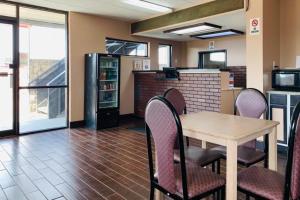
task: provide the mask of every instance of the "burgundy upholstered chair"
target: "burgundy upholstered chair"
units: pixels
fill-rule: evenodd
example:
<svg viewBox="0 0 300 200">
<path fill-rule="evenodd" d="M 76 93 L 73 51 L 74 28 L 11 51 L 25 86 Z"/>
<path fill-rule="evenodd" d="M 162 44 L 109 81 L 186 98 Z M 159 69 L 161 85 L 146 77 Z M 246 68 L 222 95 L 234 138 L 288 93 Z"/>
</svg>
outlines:
<svg viewBox="0 0 300 200">
<path fill-rule="evenodd" d="M 242 171 L 238 174 L 238 189 L 246 194 L 258 199 L 281 200 L 296 200 L 300 199 L 300 120 L 299 116 L 300 110 L 300 103 L 298 103 L 294 110 L 291 122 L 290 136 L 289 140 L 288 151 L 288 157 L 286 169 L 286 173 L 285 177 L 277 172 L 269 170 L 265 168 L 254 166 L 246 169 Z"/>
<path fill-rule="evenodd" d="M 154 189 L 157 189 L 173 199 L 200 199 L 216 192 L 221 192 L 224 200 L 225 183 L 225 179 L 217 174 L 212 172 L 208 169 L 203 168 L 198 165 L 192 165 L 186 164 L 185 159 L 184 146 L 182 130 L 180 119 L 175 109 L 170 102 L 163 97 L 153 97 L 147 104 L 145 115 L 147 142 L 150 176 L 151 185 L 150 196 L 150 200 L 153 200 L 154 196 Z M 174 147 L 177 137 L 179 141 L 180 163 L 174 163 Z M 154 171 L 152 153 L 152 145 L 151 134 L 154 141 L 156 152 L 156 164 L 157 178 L 154 178 Z"/>
<path fill-rule="evenodd" d="M 187 112 L 186 107 L 186 103 L 184 97 L 180 91 L 174 88 L 170 88 L 164 92 L 164 97 L 172 104 L 176 111 L 177 111 L 178 115 L 186 114 Z"/>
<path fill-rule="evenodd" d="M 220 168 L 220 160 L 223 156 L 217 151 L 208 149 L 204 149 L 194 146 L 189 146 L 188 141 L 188 137 L 187 139 L 187 147 L 185 150 L 185 158 L 188 163 L 193 164 L 197 164 L 201 166 L 206 166 L 212 164 L 212 169 L 215 170 L 215 163 L 217 163 L 217 170 L 219 174 Z M 164 97 L 171 103 L 179 115 L 185 114 L 187 113 L 186 108 L 186 103 L 184 98 L 181 92 L 174 88 L 170 88 L 172 89 L 168 89 L 164 94 Z M 175 148 L 174 160 L 178 162 L 180 161 L 180 154 L 178 142 L 177 138 L 174 148 Z"/>
<path fill-rule="evenodd" d="M 265 114 L 267 119 L 268 115 L 268 104 L 266 99 L 264 95 L 259 90 L 251 88 L 246 89 L 242 90 L 236 99 L 235 104 L 234 111 L 234 115 L 239 114 L 240 116 L 252 118 L 259 118 Z M 268 137 L 265 137 L 265 150 L 263 151 L 256 149 L 256 140 L 251 141 L 244 144 L 238 147 L 238 162 L 242 165 L 248 167 L 265 159 L 265 166 L 266 168 L 268 163 L 267 161 L 268 141 Z M 222 157 L 226 158 L 226 148 L 223 146 L 219 146 L 212 149 L 217 150 L 224 156 Z"/>
</svg>

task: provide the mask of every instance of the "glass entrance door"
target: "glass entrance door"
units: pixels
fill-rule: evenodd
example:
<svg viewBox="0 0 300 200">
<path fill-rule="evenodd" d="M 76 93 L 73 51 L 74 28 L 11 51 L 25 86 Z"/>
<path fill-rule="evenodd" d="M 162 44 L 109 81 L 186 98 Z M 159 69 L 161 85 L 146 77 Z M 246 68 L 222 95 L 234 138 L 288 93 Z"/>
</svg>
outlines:
<svg viewBox="0 0 300 200">
<path fill-rule="evenodd" d="M 14 94 L 15 96 L 15 83 L 14 81 L 15 77 L 14 73 L 15 59 L 14 36 L 15 25 L 9 22 L 0 20 L 0 134 L 3 134 L 15 131 L 14 100 L 15 102 Z"/>
</svg>

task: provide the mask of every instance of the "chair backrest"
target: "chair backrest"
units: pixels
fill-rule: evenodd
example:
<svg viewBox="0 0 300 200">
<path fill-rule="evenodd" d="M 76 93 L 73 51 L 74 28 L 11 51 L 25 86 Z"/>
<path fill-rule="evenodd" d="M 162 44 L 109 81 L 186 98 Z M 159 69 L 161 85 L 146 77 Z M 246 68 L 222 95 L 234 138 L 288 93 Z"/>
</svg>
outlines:
<svg viewBox="0 0 300 200">
<path fill-rule="evenodd" d="M 176 111 L 178 115 L 186 114 L 186 103 L 184 97 L 180 91 L 178 89 L 174 88 L 169 88 L 171 89 L 166 90 L 164 94 L 164 97 L 172 104 Z M 179 142 L 177 137 L 176 142 L 174 146 L 174 149 L 179 149 Z"/>
<path fill-rule="evenodd" d="M 243 89 L 237 97 L 235 102 L 234 113 L 237 114 L 237 111 L 241 117 L 242 116 L 252 118 L 260 118 L 265 112 L 267 117 L 268 105 L 267 100 L 264 95 L 264 94 L 259 91 L 259 90 L 252 88 L 245 88 L 247 89 Z M 245 146 L 253 148 L 256 148 L 256 140 L 253 140 L 242 145 Z"/>
<path fill-rule="evenodd" d="M 148 150 L 151 149 L 151 143 L 150 134 L 152 134 L 154 140 L 156 151 L 156 162 L 158 177 L 158 181 L 159 185 L 171 193 L 176 193 L 176 183 L 174 163 L 174 145 L 177 137 L 179 137 L 179 141 L 181 146 L 183 147 L 183 142 L 182 129 L 180 120 L 176 111 L 170 102 L 163 97 L 153 97 L 147 105 L 145 115 L 146 129 L 147 135 L 148 151 L 150 172 L 150 176 L 154 176 L 151 171 L 153 166 L 152 157 L 152 152 Z M 184 161 L 184 149 L 180 147 L 180 154 Z M 185 162 L 181 162 L 181 169 L 185 171 Z"/>
<path fill-rule="evenodd" d="M 288 157 L 286 171 L 286 175 L 285 194 L 285 198 L 283 199 L 291 199 L 288 197 L 290 197 L 294 200 L 299 199 L 300 197 L 300 119 L 299 115 L 300 111 L 300 101 L 295 108 L 292 117 L 291 123 L 289 143 L 288 150 Z"/>
<path fill-rule="evenodd" d="M 164 96 L 174 107 L 179 115 L 186 114 L 186 103 L 184 97 L 180 91 L 174 88 L 172 88 L 165 91 Z"/>
</svg>

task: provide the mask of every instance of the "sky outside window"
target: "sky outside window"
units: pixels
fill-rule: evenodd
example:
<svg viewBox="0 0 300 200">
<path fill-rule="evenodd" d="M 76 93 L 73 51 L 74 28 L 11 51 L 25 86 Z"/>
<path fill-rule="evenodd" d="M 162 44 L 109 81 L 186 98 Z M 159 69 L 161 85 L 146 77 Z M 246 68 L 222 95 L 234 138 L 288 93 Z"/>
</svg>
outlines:
<svg viewBox="0 0 300 200">
<path fill-rule="evenodd" d="M 42 26 L 30 25 L 23 24 L 20 29 L 20 53 L 29 53 L 30 59 L 36 59 L 55 60 L 59 60 L 65 58 L 66 49 L 65 38 L 65 28 L 55 28 Z"/>
</svg>

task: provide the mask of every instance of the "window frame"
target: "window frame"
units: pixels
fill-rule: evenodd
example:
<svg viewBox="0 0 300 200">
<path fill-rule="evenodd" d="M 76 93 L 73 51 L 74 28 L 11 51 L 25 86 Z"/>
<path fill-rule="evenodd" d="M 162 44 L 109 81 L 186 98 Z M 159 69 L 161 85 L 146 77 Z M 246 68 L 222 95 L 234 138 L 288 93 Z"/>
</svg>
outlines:
<svg viewBox="0 0 300 200">
<path fill-rule="evenodd" d="M 124 42 L 133 43 L 142 44 L 146 45 L 146 54 L 145 56 L 135 55 L 119 54 L 115 53 L 115 55 L 125 56 L 132 57 L 137 57 L 148 58 L 149 56 L 149 43 L 147 42 L 135 41 L 129 40 L 119 39 L 108 37 L 106 37 L 105 40 L 105 49 L 107 52 L 106 44 L 107 44 L 106 41 L 109 40 L 114 40 L 120 42 Z M 109 52 L 108 52 L 109 54 L 113 54 Z"/>
<path fill-rule="evenodd" d="M 225 66 L 223 67 L 227 67 L 227 50 L 225 49 L 220 49 L 222 50 L 217 50 L 203 51 L 199 51 L 198 54 L 198 68 L 203 69 L 204 69 L 203 56 L 204 55 L 210 53 L 225 53 L 225 64 L 224 64 Z M 219 68 L 214 68 L 217 69 Z"/>
<path fill-rule="evenodd" d="M 159 47 L 162 46 L 169 46 L 169 51 L 170 49 L 169 56 L 169 67 L 170 69 L 173 65 L 172 66 L 173 51 L 173 45 L 164 43 L 159 43 L 158 46 L 158 65 L 160 65 L 159 62 Z"/>
</svg>

